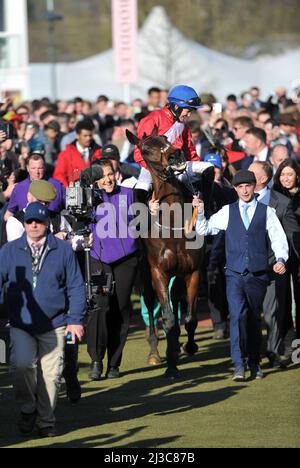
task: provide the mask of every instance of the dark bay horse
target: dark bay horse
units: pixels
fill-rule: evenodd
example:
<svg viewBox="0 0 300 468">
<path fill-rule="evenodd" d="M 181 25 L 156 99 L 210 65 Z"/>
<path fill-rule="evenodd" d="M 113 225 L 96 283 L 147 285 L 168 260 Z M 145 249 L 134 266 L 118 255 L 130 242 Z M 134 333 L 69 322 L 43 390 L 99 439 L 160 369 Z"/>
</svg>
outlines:
<svg viewBox="0 0 300 468">
<path fill-rule="evenodd" d="M 192 194 L 188 192 L 184 186 L 174 175 L 174 170 L 182 170 L 186 164 L 182 151 L 171 146 L 168 142 L 166 137 L 157 135 L 156 127 L 150 136 L 145 136 L 140 140 L 127 130 L 127 138 L 133 144 L 138 146 L 152 176 L 155 198 L 166 207 L 170 208 L 169 226 L 162 225 L 162 212 L 155 227 L 159 232 L 144 239 L 144 243 L 151 273 L 152 281 L 162 310 L 163 324 L 167 339 L 167 368 L 166 375 L 175 379 L 178 375 L 177 364 L 178 360 L 180 328 L 174 314 L 168 289 L 169 284 L 172 277 L 182 277 L 185 281 L 187 297 L 187 313 L 185 321 L 185 325 L 188 335 L 188 342 L 185 347 L 187 354 L 194 354 L 198 348 L 194 340 L 195 331 L 197 327 L 197 308 L 198 290 L 200 275 L 200 269 L 204 255 L 203 241 L 200 248 L 192 248 L 186 243 L 190 241 L 185 232 L 186 221 L 191 223 L 191 219 L 187 220 L 182 216 L 178 227 L 178 219 L 172 212 L 172 207 L 176 204 L 182 208 L 184 214 L 184 204 L 191 204 Z M 157 342 L 154 329 L 153 308 L 154 302 L 148 301 L 145 293 L 145 301 L 149 311 L 150 327 L 150 336 L 151 350 L 155 353 Z M 168 237 L 162 234 L 168 227 Z M 181 236 L 177 235 L 180 230 Z"/>
</svg>

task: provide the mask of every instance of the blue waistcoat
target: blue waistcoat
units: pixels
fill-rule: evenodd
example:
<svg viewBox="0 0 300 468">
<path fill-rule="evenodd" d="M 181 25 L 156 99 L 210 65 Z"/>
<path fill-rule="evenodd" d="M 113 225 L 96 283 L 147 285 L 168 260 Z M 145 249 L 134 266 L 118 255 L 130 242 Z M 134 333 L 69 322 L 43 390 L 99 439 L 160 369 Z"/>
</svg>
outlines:
<svg viewBox="0 0 300 468">
<path fill-rule="evenodd" d="M 252 273 L 266 271 L 268 268 L 268 248 L 269 244 L 266 226 L 267 216 L 267 206 L 258 202 L 254 216 L 248 230 L 245 227 L 240 214 L 239 206 L 239 202 L 230 205 L 229 210 L 229 223 L 226 232 L 226 268 L 237 273 L 243 273 L 247 271 Z"/>
</svg>

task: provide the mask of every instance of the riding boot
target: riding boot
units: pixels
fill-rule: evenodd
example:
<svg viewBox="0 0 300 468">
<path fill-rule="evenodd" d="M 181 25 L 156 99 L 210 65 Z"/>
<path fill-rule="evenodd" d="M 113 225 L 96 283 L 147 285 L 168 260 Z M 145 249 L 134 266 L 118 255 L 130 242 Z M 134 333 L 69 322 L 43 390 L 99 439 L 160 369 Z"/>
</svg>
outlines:
<svg viewBox="0 0 300 468">
<path fill-rule="evenodd" d="M 149 201 L 150 196 L 149 192 L 147 190 L 139 189 L 134 189 L 135 199 L 136 202 L 145 204 L 146 206 L 148 203 L 148 199 Z"/>
<path fill-rule="evenodd" d="M 201 180 L 193 183 L 194 189 L 199 193 L 199 197 L 203 200 L 204 204 L 205 216 L 208 220 L 213 213 L 212 204 L 212 196 L 214 180 L 214 166 L 208 168 L 202 173 Z"/>
<path fill-rule="evenodd" d="M 135 202 L 140 204 L 141 206 L 140 213 L 139 217 L 141 218 L 141 223 L 140 221 L 139 228 L 140 236 L 143 238 L 148 236 L 149 228 L 151 222 L 152 222 L 150 214 L 148 207 L 148 202 L 150 198 L 150 195 L 148 191 L 141 189 L 136 189 L 134 190 L 135 194 Z"/>
</svg>

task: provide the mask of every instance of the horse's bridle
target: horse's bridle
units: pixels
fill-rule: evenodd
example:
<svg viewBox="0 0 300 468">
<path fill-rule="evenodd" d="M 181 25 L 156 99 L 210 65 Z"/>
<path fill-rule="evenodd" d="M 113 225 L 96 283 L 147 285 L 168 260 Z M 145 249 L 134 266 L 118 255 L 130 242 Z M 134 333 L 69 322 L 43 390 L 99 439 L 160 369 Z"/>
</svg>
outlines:
<svg viewBox="0 0 300 468">
<path fill-rule="evenodd" d="M 163 182 L 165 182 L 173 178 L 176 171 L 181 172 L 176 167 L 168 166 L 162 169 L 162 171 L 159 171 L 151 161 L 147 161 L 147 165 L 151 168 L 155 176 Z M 163 157 L 172 146 L 171 144 L 167 142 L 164 147 L 160 147 L 160 153 L 161 157 L 160 159 L 160 163 L 162 163 L 162 159 Z M 151 138 L 151 136 L 144 140 L 143 145 L 144 145 L 147 140 Z M 183 167 L 182 172 L 186 169 L 184 168 Z M 142 146 L 141 151 L 141 153 L 143 148 Z"/>
</svg>

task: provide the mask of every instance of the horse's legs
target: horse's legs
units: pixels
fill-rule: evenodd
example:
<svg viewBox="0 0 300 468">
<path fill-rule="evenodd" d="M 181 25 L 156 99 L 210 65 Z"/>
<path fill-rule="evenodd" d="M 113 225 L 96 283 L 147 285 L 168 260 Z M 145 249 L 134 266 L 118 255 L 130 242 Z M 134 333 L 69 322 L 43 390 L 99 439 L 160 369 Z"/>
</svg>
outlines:
<svg viewBox="0 0 300 468">
<path fill-rule="evenodd" d="M 194 340 L 195 333 L 197 326 L 197 310 L 198 290 L 200 275 L 199 271 L 195 271 L 186 278 L 187 300 L 188 304 L 187 315 L 185 321 L 185 327 L 188 334 L 188 341 L 184 348 L 187 353 L 193 355 L 198 351 L 198 347 Z"/>
<path fill-rule="evenodd" d="M 178 364 L 178 330 L 176 327 L 174 315 L 170 302 L 168 287 L 170 280 L 169 276 L 160 271 L 157 267 L 152 267 L 151 271 L 156 293 L 162 308 L 163 325 L 167 340 L 167 350 L 166 354 L 167 360 L 167 365 L 166 376 L 172 378 L 178 377 L 177 362 Z"/>
<path fill-rule="evenodd" d="M 181 300 L 183 295 L 185 291 L 185 285 L 183 285 L 183 281 L 184 281 L 182 278 L 176 277 L 172 285 L 170 293 L 171 297 L 172 306 L 175 319 L 175 327 L 177 339 L 177 348 L 178 356 L 180 353 L 180 346 L 179 339 L 181 332 L 180 328 L 179 309 Z"/>
<path fill-rule="evenodd" d="M 149 317 L 149 326 L 150 330 L 149 332 L 149 336 L 147 336 L 147 340 L 150 346 L 150 352 L 148 358 L 148 363 L 152 365 L 161 363 L 161 359 L 158 350 L 158 334 L 156 333 L 154 319 L 154 311 L 156 299 L 156 295 L 152 285 L 152 280 L 149 265 L 145 258 L 145 264 L 143 270 L 143 281 L 144 285 L 143 290 L 144 302 L 148 311 Z"/>
</svg>

